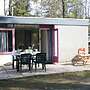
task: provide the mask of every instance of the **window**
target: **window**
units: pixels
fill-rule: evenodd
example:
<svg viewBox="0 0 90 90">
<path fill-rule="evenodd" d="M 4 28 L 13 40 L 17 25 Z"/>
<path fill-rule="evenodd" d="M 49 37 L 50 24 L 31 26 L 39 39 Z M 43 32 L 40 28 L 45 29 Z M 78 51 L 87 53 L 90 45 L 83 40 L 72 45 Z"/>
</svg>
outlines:
<svg viewBox="0 0 90 90">
<path fill-rule="evenodd" d="M 12 51 L 12 31 L 0 31 L 0 52 L 8 52 Z"/>
</svg>

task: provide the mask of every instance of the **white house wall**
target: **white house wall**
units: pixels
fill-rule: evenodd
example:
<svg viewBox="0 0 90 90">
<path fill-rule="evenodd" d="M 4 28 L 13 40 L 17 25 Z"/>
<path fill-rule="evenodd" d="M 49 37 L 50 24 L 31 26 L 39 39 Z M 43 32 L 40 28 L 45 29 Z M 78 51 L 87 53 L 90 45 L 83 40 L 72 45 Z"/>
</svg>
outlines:
<svg viewBox="0 0 90 90">
<path fill-rule="evenodd" d="M 0 55 L 0 66 L 4 65 L 5 64 L 12 63 L 12 55 Z"/>
<path fill-rule="evenodd" d="M 71 61 L 71 60 L 78 52 L 78 48 L 82 48 L 82 47 L 86 48 L 86 49 L 88 53 L 88 26 L 63 26 L 57 25 L 54 27 L 58 28 L 58 42 L 59 50 L 58 48 L 59 52 L 59 62 L 63 62 L 61 63 L 66 62 Z"/>
</svg>

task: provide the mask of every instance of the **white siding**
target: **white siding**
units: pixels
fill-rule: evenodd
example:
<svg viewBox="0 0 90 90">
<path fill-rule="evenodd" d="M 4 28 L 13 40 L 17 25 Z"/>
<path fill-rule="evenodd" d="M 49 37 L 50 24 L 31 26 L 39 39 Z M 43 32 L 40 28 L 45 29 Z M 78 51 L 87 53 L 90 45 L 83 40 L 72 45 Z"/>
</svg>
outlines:
<svg viewBox="0 0 90 90">
<path fill-rule="evenodd" d="M 0 66 L 8 63 L 12 63 L 12 55 L 0 55 Z"/>
<path fill-rule="evenodd" d="M 59 42 L 58 40 L 59 44 L 58 42 L 59 46 L 58 44 L 59 48 L 59 62 L 64 62 L 71 61 L 72 58 L 77 54 L 78 50 L 78 48 L 85 47 L 87 50 L 88 48 L 88 26 L 62 26 L 56 25 L 56 28 L 58 28 L 58 34 Z"/>
</svg>

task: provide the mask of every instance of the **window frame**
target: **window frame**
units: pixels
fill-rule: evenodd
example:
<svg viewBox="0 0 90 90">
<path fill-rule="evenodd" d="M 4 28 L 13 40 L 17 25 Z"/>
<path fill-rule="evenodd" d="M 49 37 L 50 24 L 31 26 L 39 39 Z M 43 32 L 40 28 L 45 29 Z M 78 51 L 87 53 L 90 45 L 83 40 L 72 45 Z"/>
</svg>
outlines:
<svg viewBox="0 0 90 90">
<path fill-rule="evenodd" d="M 0 28 L 0 31 L 8 31 L 6 32 L 11 31 L 12 33 L 12 51 L 6 51 L 8 50 L 4 51 L 0 51 L 0 55 L 7 54 L 5 55 L 10 54 L 11 54 L 15 52 L 15 28 Z M 2 43 L 2 47 L 3 45 L 5 43 Z M 3 41 L 3 36 L 2 39 Z M 8 42 L 7 41 L 7 43 L 8 43 Z"/>
</svg>

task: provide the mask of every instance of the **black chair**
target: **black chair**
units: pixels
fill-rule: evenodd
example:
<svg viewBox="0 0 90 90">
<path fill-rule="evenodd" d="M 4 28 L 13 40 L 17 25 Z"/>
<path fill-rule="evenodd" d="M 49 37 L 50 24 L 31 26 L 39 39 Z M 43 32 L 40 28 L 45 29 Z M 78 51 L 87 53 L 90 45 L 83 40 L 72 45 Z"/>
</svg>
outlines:
<svg viewBox="0 0 90 90">
<path fill-rule="evenodd" d="M 32 69 L 31 65 L 32 55 L 27 53 L 28 54 L 21 54 L 20 60 L 19 64 L 20 62 L 20 68 L 22 71 L 22 65 L 28 65 L 29 67 L 30 72 Z"/>
<path fill-rule="evenodd" d="M 15 69 L 15 62 L 17 62 L 17 61 L 20 57 L 20 55 L 12 55 L 13 60 L 12 61 L 12 68 Z M 17 64 L 16 63 L 16 65 L 17 65 Z"/>
<path fill-rule="evenodd" d="M 35 72 L 37 69 L 37 64 L 39 67 L 39 64 L 42 64 L 42 69 L 46 71 L 46 53 L 37 53 L 36 56 L 36 60 L 32 61 L 35 63 Z"/>
<path fill-rule="evenodd" d="M 14 64 L 16 60 L 16 58 L 13 54 L 12 56 L 12 60 L 13 58 L 12 63 L 12 67 L 14 70 L 15 66 L 14 68 L 15 65 Z"/>
<path fill-rule="evenodd" d="M 20 61 L 20 55 L 14 55 L 12 56 L 13 60 L 12 60 L 12 67 L 14 69 L 16 68 L 18 72 L 19 71 L 19 61 Z M 15 65 L 15 62 L 16 62 L 16 65 Z M 15 67 L 16 66 L 16 67 Z"/>
</svg>

